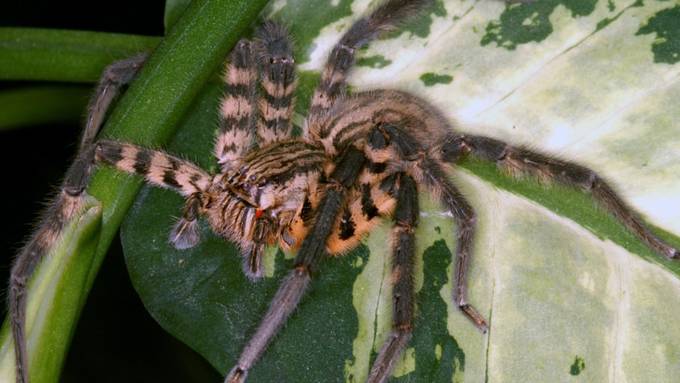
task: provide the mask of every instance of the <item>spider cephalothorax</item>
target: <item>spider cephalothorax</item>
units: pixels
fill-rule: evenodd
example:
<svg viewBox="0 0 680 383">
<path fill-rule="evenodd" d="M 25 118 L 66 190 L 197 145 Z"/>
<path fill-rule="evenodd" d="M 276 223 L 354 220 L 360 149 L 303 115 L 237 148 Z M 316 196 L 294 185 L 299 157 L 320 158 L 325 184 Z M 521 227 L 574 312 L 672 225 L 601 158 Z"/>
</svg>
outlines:
<svg viewBox="0 0 680 383">
<path fill-rule="evenodd" d="M 446 168 L 468 154 L 492 162 L 514 174 L 526 174 L 578 187 L 592 196 L 649 246 L 671 260 L 680 257 L 677 250 L 653 234 L 598 175 L 587 168 L 485 137 L 459 134 L 441 112 L 425 100 L 398 90 L 374 90 L 347 95 L 344 82 L 359 47 L 424 6 L 428 0 L 389 0 L 352 25 L 331 51 L 299 138 L 290 135 L 296 81 L 291 46 L 285 28 L 273 22 L 266 22 L 253 41 L 242 39 L 230 55 L 225 76 L 225 95 L 220 106 L 220 121 L 214 153 L 221 170 L 213 175 L 187 161 L 165 153 L 115 141 L 93 141 L 98 124 L 88 124 L 80 156 L 65 181 L 63 197 L 55 204 L 55 214 L 49 218 L 20 256 L 13 270 L 10 301 L 18 357 L 17 382 L 26 382 L 23 321 L 25 281 L 50 239 L 69 216 L 74 198 L 81 198 L 91 163 L 105 163 L 126 172 L 142 175 L 152 184 L 176 190 L 186 198 L 183 214 L 169 235 L 173 246 L 182 249 L 198 243 L 197 219 L 205 217 L 215 233 L 241 246 L 245 272 L 252 280 L 261 276 L 264 246 L 277 244 L 283 248 L 298 250 L 293 269 L 283 281 L 266 314 L 225 381 L 241 383 L 306 292 L 313 272 L 325 254 L 340 255 L 355 247 L 383 217 L 393 218 L 392 240 L 393 328 L 370 369 L 369 382 L 385 382 L 412 333 L 414 320 L 414 281 L 415 229 L 418 223 L 418 192 L 431 192 L 457 222 L 453 301 L 482 332 L 488 328 L 485 318 L 467 301 L 466 277 L 475 231 L 476 213 L 447 177 Z M 137 68 L 144 58 L 136 58 L 115 65 L 108 75 L 127 67 Z M 126 75 L 104 77 L 101 88 L 132 78 Z"/>
</svg>

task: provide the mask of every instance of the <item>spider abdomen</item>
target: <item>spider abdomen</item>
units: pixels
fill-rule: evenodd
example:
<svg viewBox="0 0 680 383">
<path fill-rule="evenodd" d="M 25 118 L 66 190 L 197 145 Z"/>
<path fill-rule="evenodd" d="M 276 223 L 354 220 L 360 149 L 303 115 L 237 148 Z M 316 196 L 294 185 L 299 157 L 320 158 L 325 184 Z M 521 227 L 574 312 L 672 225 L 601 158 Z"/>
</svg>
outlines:
<svg viewBox="0 0 680 383">
<path fill-rule="evenodd" d="M 375 90 L 355 94 L 337 101 L 331 110 L 325 114 L 308 118 L 307 124 L 311 137 L 322 144 L 325 150 L 331 155 L 338 155 L 349 145 L 362 146 L 361 141 L 367 137 L 373 128 L 383 126 L 392 125 L 408 130 L 411 137 L 423 147 L 428 147 L 438 144 L 447 134 L 451 134 L 451 124 L 442 114 L 439 110 L 421 98 L 405 92 L 394 90 Z"/>
</svg>

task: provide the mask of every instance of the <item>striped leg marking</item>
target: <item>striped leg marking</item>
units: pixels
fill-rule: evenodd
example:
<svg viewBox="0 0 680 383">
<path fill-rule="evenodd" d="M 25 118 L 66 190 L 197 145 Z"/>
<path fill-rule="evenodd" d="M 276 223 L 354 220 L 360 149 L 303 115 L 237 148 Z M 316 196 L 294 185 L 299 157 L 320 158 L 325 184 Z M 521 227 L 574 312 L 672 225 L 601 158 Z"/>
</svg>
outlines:
<svg viewBox="0 0 680 383">
<path fill-rule="evenodd" d="M 484 333 L 488 332 L 488 324 L 486 320 L 472 304 L 468 303 L 467 292 L 467 279 L 470 260 L 472 253 L 476 222 L 476 215 L 473 209 L 462 195 L 444 176 L 443 172 L 439 169 L 435 169 L 430 171 L 427 171 L 430 175 L 440 173 L 436 188 L 439 189 L 439 193 L 442 203 L 452 214 L 458 226 L 455 264 L 453 280 L 455 281 L 455 285 L 453 293 L 453 298 L 458 307 L 473 323 L 476 327 Z"/>
<path fill-rule="evenodd" d="M 304 128 L 312 130 L 302 132 L 306 137 L 309 133 L 314 137 L 319 138 L 319 132 L 315 132 L 316 120 L 322 118 L 329 110 L 337 98 L 341 96 L 345 90 L 346 78 L 354 62 L 356 51 L 383 32 L 393 29 L 402 21 L 414 15 L 419 9 L 423 9 L 431 0 L 389 0 L 374 10 L 371 14 L 356 21 L 333 48 L 326 62 L 319 85 L 316 89 L 312 98 L 308 120 Z"/>
<path fill-rule="evenodd" d="M 225 83 L 225 94 L 221 102 L 219 128 L 215 144 L 215 155 L 222 170 L 225 171 L 233 167 L 238 160 L 254 145 L 255 119 L 256 115 L 255 98 L 257 90 L 257 79 L 256 66 L 252 51 L 252 43 L 244 39 L 239 41 L 230 55 L 224 79 Z"/>
<path fill-rule="evenodd" d="M 196 165 L 163 152 L 148 149 L 134 145 L 112 141 L 102 140 L 96 145 L 95 154 L 95 160 L 115 167 L 120 170 L 130 173 L 142 175 L 151 184 L 175 190 L 187 198 L 182 216 L 173 227 L 169 236 L 169 241 L 176 249 L 186 249 L 195 246 L 200 240 L 198 224 L 198 216 L 203 213 L 201 203 L 201 196 L 211 185 L 212 177 Z"/>
<path fill-rule="evenodd" d="M 502 141 L 482 136 L 462 135 L 456 135 L 449 137 L 442 148 L 443 160 L 455 161 L 462 156 L 469 153 L 482 159 L 494 162 L 509 173 L 516 176 L 531 175 L 546 183 L 557 182 L 575 187 L 585 192 L 589 192 L 597 202 L 613 215 L 629 230 L 636 235 L 653 250 L 669 259 L 680 259 L 680 251 L 657 236 L 647 227 L 637 215 L 612 188 L 608 183 L 592 170 L 576 164 L 551 157 L 519 147 L 514 147 Z"/>
<path fill-rule="evenodd" d="M 189 162 L 160 151 L 151 150 L 131 144 L 119 143 L 114 141 L 102 140 L 97 144 L 95 158 L 97 162 L 105 163 L 125 172 L 142 175 L 150 183 L 154 185 L 172 189 L 187 197 L 207 190 L 211 183 L 212 177 L 206 172 L 197 166 Z"/>
<path fill-rule="evenodd" d="M 327 242 L 327 249 L 330 255 L 342 255 L 356 247 L 364 236 L 368 234 L 380 221 L 382 217 L 389 216 L 393 213 L 397 202 L 396 197 L 396 182 L 398 175 L 387 171 L 386 162 L 382 159 L 372 158 L 375 149 L 370 141 L 364 149 L 364 155 L 369 159 L 357 182 L 358 186 L 348 196 L 347 203 L 335 224 L 334 229 Z"/>
<path fill-rule="evenodd" d="M 386 381 L 389 377 L 397 360 L 408 343 L 412 335 L 415 305 L 414 279 L 415 233 L 419 211 L 417 190 L 415 181 L 409 176 L 402 174 L 397 174 L 399 184 L 397 194 L 397 206 L 395 212 L 395 222 L 392 232 L 392 263 L 393 305 L 392 330 L 380 350 L 371 369 L 367 383 L 381 383 Z"/>
<path fill-rule="evenodd" d="M 290 137 L 291 129 L 291 121 L 294 105 L 294 94 L 296 86 L 294 59 L 292 53 L 292 46 L 285 27 L 268 20 L 258 32 L 255 46 L 259 67 L 262 95 L 258 101 L 259 115 L 257 126 L 257 133 L 260 146 L 265 146 L 272 142 L 282 140 Z"/>
<path fill-rule="evenodd" d="M 62 231 L 72 218 L 81 212 L 85 197 L 84 193 L 74 196 L 62 190 L 50 207 L 44 214 L 37 231 L 33 235 L 29 242 L 24 246 L 13 264 L 11 272 L 8 299 L 12 335 L 14 340 L 14 347 L 16 358 L 16 383 L 29 383 L 28 357 L 25 328 L 26 320 L 27 288 L 31 276 L 38 265 L 60 238 Z"/>
<path fill-rule="evenodd" d="M 87 121 L 76 158 L 69 168 L 61 187 L 61 191 L 43 214 L 39 226 L 27 243 L 21 250 L 14 261 L 11 272 L 8 299 L 10 321 L 16 359 L 16 383 L 29 383 L 28 357 L 25 330 L 27 293 L 26 289 L 34 270 L 59 239 L 65 226 L 82 210 L 84 201 L 87 196 L 85 190 L 88 184 L 93 165 L 94 149 L 93 143 L 105 118 L 107 110 L 120 92 L 122 87 L 131 82 L 147 58 L 144 53 L 131 58 L 115 62 L 108 66 L 101 76 L 96 90 L 89 104 Z"/>
<path fill-rule="evenodd" d="M 489 329 L 486 321 L 476 308 L 467 302 L 467 276 L 468 266 L 472 252 L 476 219 L 475 212 L 458 190 L 449 181 L 440 163 L 430 157 L 408 132 L 396 126 L 386 125 L 375 131 L 371 136 L 371 158 L 379 157 L 387 149 L 395 149 L 386 153 L 391 153 L 392 158 L 400 158 L 411 164 L 407 166 L 409 175 L 428 188 L 432 194 L 439 197 L 443 205 L 450 211 L 458 226 L 454 279 L 456 284 L 453 294 L 454 301 L 467 317 L 484 333 Z M 381 136 L 386 140 L 383 144 Z M 408 162 L 408 157 L 414 160 Z"/>
</svg>

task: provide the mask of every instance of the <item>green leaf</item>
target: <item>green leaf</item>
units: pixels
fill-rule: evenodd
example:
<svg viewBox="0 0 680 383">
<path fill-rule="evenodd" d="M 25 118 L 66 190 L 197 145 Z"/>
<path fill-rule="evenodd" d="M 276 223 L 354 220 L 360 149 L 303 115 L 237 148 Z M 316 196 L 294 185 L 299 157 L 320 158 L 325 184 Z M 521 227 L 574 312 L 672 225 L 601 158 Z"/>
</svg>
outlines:
<svg viewBox="0 0 680 383">
<path fill-rule="evenodd" d="M 160 38 L 144 36 L 94 32 L 26 28 L 0 28 L 0 80 L 27 80 L 73 82 L 93 82 L 98 80 L 103 69 L 113 61 L 126 58 L 142 52 L 148 52 L 158 44 Z"/>
<path fill-rule="evenodd" d="M 76 86 L 65 86 L 38 86 L 4 90 L 0 92 L 0 130 L 12 129 L 27 126 L 33 126 L 41 124 L 57 122 L 76 122 L 80 120 L 91 92 L 90 87 Z"/>
<path fill-rule="evenodd" d="M 151 55 L 133 83 L 112 111 L 102 133 L 105 137 L 156 146 L 162 144 L 172 135 L 180 120 L 230 48 L 249 26 L 264 5 L 264 0 L 252 1 L 208 0 L 193 3 Z M 96 249 L 77 261 L 88 267 L 84 281 L 69 281 L 66 289 L 76 288 L 80 294 L 77 299 L 65 299 L 58 304 L 65 310 L 79 310 L 125 214 L 141 184 L 138 180 L 121 177 L 110 169 L 101 169 L 94 176 L 87 191 L 103 205 L 101 231 Z M 55 368 L 42 375 L 41 358 L 30 365 L 31 376 L 36 376 L 33 382 L 56 382 L 71 333 L 54 334 L 64 341 L 63 347 L 54 350 L 37 345 L 37 355 L 51 355 Z M 32 61 L 39 52 L 25 47 L 20 29 L 15 29 L 18 47 L 12 57 L 0 56 L 0 67 L 11 67 Z M 61 71 L 45 71 L 48 66 L 35 62 L 37 78 L 68 80 Z M 58 51 L 60 44 L 56 34 L 51 36 L 42 48 L 49 51 L 53 44 Z M 91 77 L 84 71 L 79 73 L 71 81 L 89 81 Z M 65 41 L 62 45 L 68 47 L 74 34 L 64 31 Z M 16 74 L 22 78 L 33 76 L 34 72 L 17 70 Z M 77 315 L 63 317 L 73 329 Z M 34 280 L 34 284 L 43 282 L 39 275 Z M 12 381 L 5 375 L 0 375 L 4 381 Z M 52 334 L 37 334 L 41 339 Z M 74 62 L 78 62 L 77 57 L 71 50 Z M 84 51 L 85 61 L 90 51 Z M 27 31 L 29 37 L 34 36 L 33 32 Z M 60 63 L 68 63 L 70 59 Z"/>
<path fill-rule="evenodd" d="M 175 22 L 179 19 L 191 2 L 190 0 L 166 0 L 164 12 L 164 26 L 166 31 L 170 29 Z"/>
<path fill-rule="evenodd" d="M 672 381 L 679 374 L 680 328 L 671 325 L 680 314 L 680 265 L 661 259 L 581 193 L 558 186 L 546 188 L 532 180 L 512 180 L 488 164 L 468 161 L 450 175 L 478 212 L 478 231 L 469 281 L 470 300 L 491 322 L 489 335 L 480 334 L 451 303 L 452 252 L 455 247 L 455 224 L 425 195 L 418 233 L 416 333 L 394 373 L 395 382 L 568 381 L 577 373 L 584 381 Z M 411 91 L 438 106 L 460 131 L 491 136 L 574 160 L 599 172 L 675 246 L 680 246 L 680 132 L 675 121 L 680 109 L 680 65 L 655 61 L 655 32 L 637 34 L 641 27 L 676 6 L 671 2 L 637 2 L 551 1 L 543 8 L 530 12 L 538 3 L 520 4 L 473 0 L 440 2 L 406 31 L 372 43 L 361 57 L 381 57 L 381 65 L 357 66 L 349 80 L 354 89 L 395 88 Z M 192 250 L 178 251 L 167 244 L 167 235 L 182 207 L 182 198 L 170 191 L 144 187 L 122 228 L 122 238 L 131 278 L 151 314 L 171 333 L 205 356 L 222 374 L 232 367 L 266 309 L 291 258 L 271 248 L 264 281 L 253 285 L 242 275 L 240 259 L 233 246 L 216 237 L 205 224 L 201 228 L 203 242 Z M 251 381 L 299 382 L 304 381 L 365 381 L 371 361 L 390 329 L 389 232 L 388 221 L 369 236 L 360 248 L 344 257 L 326 260 L 309 294 L 250 374 Z M 269 13 L 281 18 L 295 35 L 303 87 L 298 93 L 298 113 L 304 115 L 312 83 L 333 43 L 370 2 L 291 0 L 272 3 Z M 212 148 L 220 87 L 213 84 L 202 92 L 168 149 L 215 170 Z M 448 77 L 428 87 L 421 78 L 429 73 Z M 503 29 L 526 25 L 527 33 L 503 34 Z M 539 35 L 530 28 L 537 19 L 542 23 Z M 489 25 L 496 26 L 493 39 L 486 38 Z"/>
</svg>

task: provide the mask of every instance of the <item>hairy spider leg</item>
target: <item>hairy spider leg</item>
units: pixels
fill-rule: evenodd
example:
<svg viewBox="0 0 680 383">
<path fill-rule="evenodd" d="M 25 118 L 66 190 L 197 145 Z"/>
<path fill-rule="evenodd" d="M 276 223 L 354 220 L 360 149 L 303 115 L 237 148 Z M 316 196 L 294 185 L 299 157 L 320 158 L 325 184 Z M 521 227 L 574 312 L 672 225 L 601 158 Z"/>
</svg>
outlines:
<svg viewBox="0 0 680 383">
<path fill-rule="evenodd" d="M 456 288 L 453 293 L 455 302 L 467 317 L 483 332 L 487 331 L 487 323 L 474 307 L 467 302 L 466 291 L 467 268 L 470 260 L 473 242 L 475 218 L 473 210 L 463 197 L 448 180 L 442 169 L 443 163 L 431 149 L 441 148 L 441 143 L 453 130 L 447 119 L 431 105 L 424 100 L 404 92 L 393 90 L 377 90 L 357 93 L 337 101 L 330 113 L 318 120 L 324 128 L 320 140 L 326 151 L 331 154 L 341 148 L 368 136 L 368 144 L 364 146 L 366 157 L 374 163 L 386 163 L 388 172 L 403 171 L 410 175 L 420 184 L 426 185 L 432 193 L 442 199 L 442 203 L 449 209 L 458 226 L 458 239 L 456 253 Z"/>
<path fill-rule="evenodd" d="M 496 139 L 486 137 L 460 134 L 450 136 L 442 148 L 442 156 L 449 161 L 456 161 L 467 153 L 484 160 L 495 162 L 502 169 L 515 176 L 528 175 L 534 176 L 544 182 L 557 182 L 577 188 L 592 195 L 595 200 L 622 223 L 625 227 L 658 253 L 669 259 L 680 259 L 680 252 L 669 244 L 654 234 L 641 220 L 632 208 L 630 208 L 605 180 L 592 170 L 576 164 L 551 157 L 519 147 L 515 147 Z"/>
<path fill-rule="evenodd" d="M 340 256 L 345 254 L 358 246 L 362 238 L 370 232 L 385 216 L 389 216 L 393 213 L 396 202 L 390 190 L 386 190 L 388 183 L 393 181 L 391 176 L 376 178 L 369 183 L 361 183 L 358 187 L 351 190 L 339 216 L 336 221 L 332 233 L 327 240 L 327 250 L 329 255 Z M 364 170 L 358 180 L 364 179 L 368 173 Z"/>
<path fill-rule="evenodd" d="M 392 330 L 383 344 L 373 364 L 367 380 L 368 383 L 382 383 L 388 379 L 399 357 L 411 338 L 413 327 L 415 304 L 414 268 L 415 248 L 415 231 L 418 221 L 419 212 L 417 187 L 413 178 L 403 173 L 397 173 L 399 187 L 396 189 L 397 198 L 392 235 L 392 271 L 391 276 L 393 303 L 392 312 Z"/>
<path fill-rule="evenodd" d="M 85 190 L 89 180 L 93 162 L 94 150 L 93 142 L 102 125 L 107 109 L 120 92 L 122 87 L 130 82 L 146 59 L 145 53 L 131 58 L 114 62 L 105 69 L 90 101 L 85 129 L 81 139 L 77 156 L 67 172 L 58 194 L 46 211 L 42 213 L 39 225 L 15 259 L 11 270 L 8 303 L 16 361 L 16 383 L 29 383 L 28 359 L 25 330 L 27 297 L 26 291 L 29 280 L 36 267 L 47 254 L 61 236 L 61 232 L 69 221 L 80 212 L 87 197 Z"/>
<path fill-rule="evenodd" d="M 357 183 L 348 193 L 347 197 L 326 244 L 326 249 L 329 255 L 340 256 L 345 254 L 356 247 L 364 236 L 368 234 L 384 217 L 392 215 L 397 201 L 394 197 L 395 175 L 387 172 L 386 163 L 368 161 L 357 179 Z M 291 236 L 301 243 L 312 224 L 313 214 L 317 209 L 322 195 L 323 186 L 311 192 L 304 202 L 288 229 Z"/>
<path fill-rule="evenodd" d="M 457 188 L 449 180 L 440 163 L 428 157 L 419 165 L 423 180 L 430 189 L 434 195 L 438 195 L 442 204 L 452 215 L 458 227 L 456 245 L 454 274 L 452 278 L 455 284 L 452 296 L 455 304 L 476 327 L 485 334 L 488 330 L 488 323 L 475 307 L 468 302 L 467 293 L 467 282 L 468 270 L 473 248 L 476 222 L 476 215 L 474 210 Z"/>
<path fill-rule="evenodd" d="M 257 74 L 252 44 L 249 40 L 241 39 L 230 54 L 224 77 L 224 95 L 221 102 L 219 113 L 220 117 L 218 131 L 215 143 L 215 156 L 223 172 L 225 172 L 238 164 L 240 159 L 253 147 L 255 138 L 255 122 L 257 111 L 255 104 L 257 92 Z"/>
<path fill-rule="evenodd" d="M 169 242 L 179 249 L 186 249 L 194 246 L 200 240 L 197 224 L 197 219 L 202 212 L 201 195 L 207 191 L 212 181 L 212 176 L 197 166 L 187 161 L 160 151 L 147 149 L 136 145 L 107 140 L 101 140 L 96 144 L 95 161 L 113 166 L 128 173 L 141 175 L 151 184 L 175 190 L 187 198 L 184 206 L 182 218 L 177 221 L 170 233 Z"/>
<path fill-rule="evenodd" d="M 244 39 L 240 40 L 230 54 L 225 74 L 225 94 L 222 100 L 220 110 L 220 123 L 215 146 L 215 154 L 223 172 L 233 168 L 253 146 L 256 140 L 259 147 L 264 147 L 274 142 L 290 138 L 291 119 L 294 103 L 294 94 L 296 83 L 292 45 L 284 27 L 268 20 L 257 32 L 255 42 Z M 263 95 L 259 96 L 258 79 Z"/>
<path fill-rule="evenodd" d="M 190 162 L 158 150 L 153 150 L 131 144 L 107 140 L 100 140 L 96 146 L 95 157 L 96 161 L 113 166 L 122 171 L 143 176 L 146 181 L 154 185 L 174 190 L 186 197 L 191 198 L 198 193 L 206 192 L 212 182 L 212 176 L 197 166 Z"/>
<path fill-rule="evenodd" d="M 274 142 L 290 138 L 291 134 L 291 121 L 294 108 L 294 94 L 296 86 L 295 63 L 292 52 L 292 44 L 285 27 L 270 20 L 265 22 L 257 32 L 254 47 L 256 54 L 262 94 L 258 100 L 259 117 L 257 123 L 258 144 L 262 147 Z"/>
<path fill-rule="evenodd" d="M 223 173 L 236 169 L 241 165 L 243 157 L 253 148 L 256 142 L 256 122 L 258 114 L 257 98 L 258 94 L 258 78 L 257 63 L 254 43 L 246 39 L 241 39 L 230 54 L 226 68 L 224 94 L 220 107 L 220 122 L 215 147 L 215 154 Z M 249 243 L 240 247 L 244 259 L 243 270 L 252 280 L 261 277 L 261 255 L 265 249 L 263 244 Z M 173 233 L 183 233 L 184 227 L 196 227 L 197 220 L 185 215 L 173 229 Z M 193 230 L 186 230 L 186 236 L 192 236 Z M 185 211 L 193 213 L 186 204 Z M 196 237 L 194 245 L 199 241 Z"/>
<path fill-rule="evenodd" d="M 475 326 L 484 333 L 488 331 L 488 326 L 487 322 L 477 309 L 467 301 L 467 275 L 474 242 L 476 216 L 474 210 L 459 191 L 449 180 L 443 168 L 443 164 L 433 156 L 432 148 L 424 148 L 410 133 L 415 129 L 427 120 L 419 118 L 415 118 L 410 121 L 406 120 L 403 128 L 395 125 L 385 125 L 376 130 L 385 138 L 384 147 L 388 154 L 384 153 L 380 156 L 387 156 L 397 159 L 402 162 L 401 166 L 420 184 L 425 185 L 430 193 L 437 197 L 445 208 L 450 212 L 458 227 L 456 245 L 454 275 L 455 286 L 452 293 L 453 299 L 457 306 Z M 378 134 L 373 134 L 371 141 L 374 147 L 378 145 Z"/>
<path fill-rule="evenodd" d="M 225 91 L 220 110 L 220 126 L 215 146 L 215 152 L 223 173 L 230 171 L 239 172 L 245 161 L 244 157 L 257 143 L 261 149 L 276 142 L 290 138 L 292 114 L 294 105 L 294 94 L 296 83 L 291 43 L 285 27 L 268 20 L 256 33 L 256 38 L 253 42 L 244 39 L 239 42 L 230 55 L 225 76 Z M 266 244 L 255 241 L 240 241 L 244 272 L 251 279 L 258 279 L 262 277 L 262 258 Z M 196 227 L 195 220 L 188 219 L 196 216 L 187 201 L 186 213 L 172 232 L 192 238 L 195 230 L 187 230 L 191 227 Z M 194 244 L 199 240 L 196 235 Z"/>
<path fill-rule="evenodd" d="M 303 127 L 303 136 L 312 139 L 318 139 L 326 134 L 319 130 L 324 126 L 317 121 L 324 118 L 334 104 L 337 98 L 344 96 L 347 76 L 355 60 L 356 51 L 383 32 L 395 29 L 400 22 L 412 16 L 433 2 L 429 0 L 388 0 L 376 8 L 372 13 L 356 21 L 333 47 L 322 72 L 320 83 L 313 94 L 308 117 Z"/>
<path fill-rule="evenodd" d="M 388 173 L 384 163 L 376 163 L 369 160 L 357 179 L 358 183 L 350 192 L 340 215 L 337 219 L 332 232 L 327 241 L 327 250 L 330 255 L 343 255 L 358 246 L 362 238 L 366 235 L 380 222 L 383 217 L 391 216 L 396 206 L 396 201 L 394 193 L 395 183 L 395 174 Z M 367 152 L 368 148 L 363 150 Z"/>
<path fill-rule="evenodd" d="M 261 356 L 272 339 L 277 333 L 297 306 L 305 293 L 311 281 L 311 273 L 316 271 L 321 260 L 326 255 L 326 241 L 332 230 L 348 190 L 354 183 L 364 165 L 365 159 L 364 155 L 354 147 L 350 147 L 340 161 L 329 177 L 329 183 L 314 218 L 313 226 L 304 240 L 295 260 L 295 266 L 284 279 L 271 302 L 267 311 L 256 331 L 244 348 L 235 366 L 225 378 L 225 383 L 235 383 L 244 382 L 250 369 Z"/>
<path fill-rule="evenodd" d="M 346 201 L 335 210 L 334 223 L 325 240 L 316 240 L 320 243 L 326 243 L 326 251 L 331 254 L 342 254 L 356 246 L 363 235 L 371 229 L 380 217 L 395 213 L 393 268 L 394 297 L 393 330 L 380 351 L 369 376 L 369 382 L 382 382 L 388 378 L 395 362 L 409 341 L 412 329 L 414 307 L 413 278 L 413 259 L 415 251 L 413 231 L 417 222 L 418 206 L 415 182 L 411 176 L 401 172 L 394 172 L 399 166 L 389 165 L 385 162 L 413 163 L 402 168 L 414 174 L 439 197 L 459 223 L 456 276 L 457 287 L 454 291 L 454 297 L 460 308 L 481 330 L 486 331 L 486 322 L 473 307 L 466 302 L 464 286 L 468 260 L 471 251 L 474 228 L 474 212 L 454 187 L 446 180 L 445 175 L 434 159 L 427 158 L 425 149 L 406 133 L 393 125 L 380 125 L 370 132 L 363 148 L 366 162 L 355 182 L 358 186 L 348 190 Z M 259 328 L 242 353 L 237 366 L 233 369 L 225 382 L 239 382 L 245 380 L 248 371 L 261 355 L 300 300 L 309 283 L 309 278 L 303 279 L 302 270 L 296 270 L 300 275 L 287 277 L 273 301 Z M 324 214 L 324 207 L 313 205 L 318 214 Z M 298 257 L 305 257 L 302 249 Z M 311 231 L 317 230 L 314 224 Z"/>
<path fill-rule="evenodd" d="M 285 27 L 270 20 L 265 22 L 256 32 L 256 37 L 252 46 L 255 62 L 250 64 L 257 70 L 260 87 L 256 89 L 257 99 L 257 114 L 255 130 L 257 143 L 260 148 L 265 148 L 277 142 L 291 138 L 291 124 L 294 105 L 294 94 L 296 86 L 295 67 L 292 52 L 292 45 Z M 262 260 L 266 244 L 253 241 L 241 248 L 244 264 L 243 270 L 250 279 L 260 279 L 263 274 L 263 267 Z"/>
<path fill-rule="evenodd" d="M 120 93 L 122 87 L 130 83 L 136 76 L 139 70 L 148 57 L 148 53 L 140 53 L 132 57 L 114 62 L 105 68 L 99 79 L 97 86 L 88 106 L 88 111 L 85 128 L 81 140 L 79 150 L 81 151 L 86 147 L 92 145 L 101 127 L 107 112 L 112 102 Z"/>
</svg>

